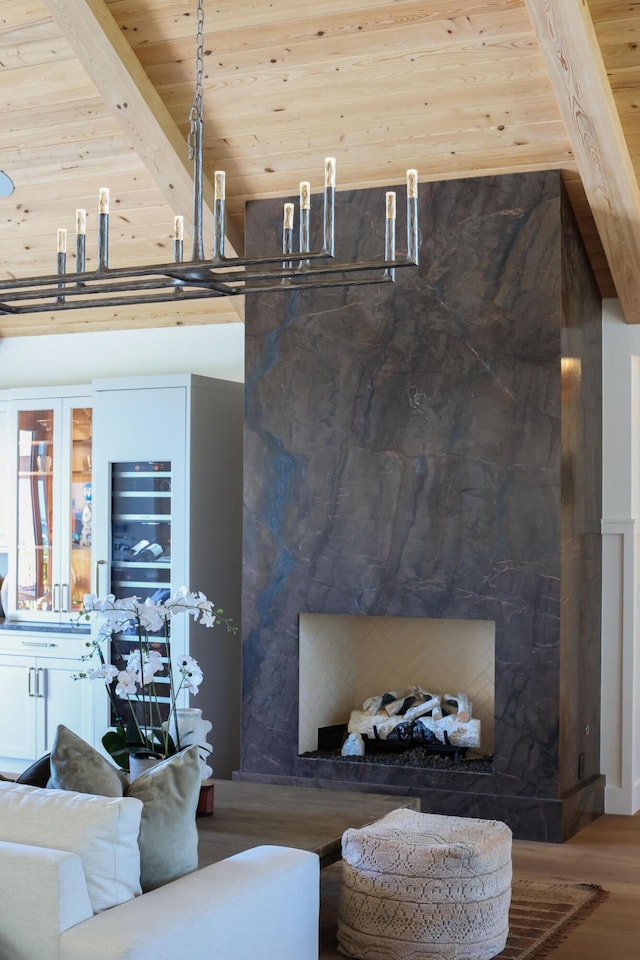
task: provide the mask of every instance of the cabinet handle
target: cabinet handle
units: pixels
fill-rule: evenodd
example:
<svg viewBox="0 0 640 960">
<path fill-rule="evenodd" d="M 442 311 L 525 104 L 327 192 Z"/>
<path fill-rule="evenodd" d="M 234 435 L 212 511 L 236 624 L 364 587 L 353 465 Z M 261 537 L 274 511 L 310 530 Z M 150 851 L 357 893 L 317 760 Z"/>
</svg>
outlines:
<svg viewBox="0 0 640 960">
<path fill-rule="evenodd" d="M 35 668 L 31 666 L 28 670 L 28 697 L 35 697 L 35 693 L 33 691 L 33 680 L 35 677 Z"/>
<path fill-rule="evenodd" d="M 53 612 L 60 612 L 60 584 L 53 584 Z"/>
<path fill-rule="evenodd" d="M 45 698 L 45 668 L 36 668 L 36 697 Z"/>
<path fill-rule="evenodd" d="M 62 584 L 62 612 L 69 612 L 69 584 L 65 583 L 66 584 Z"/>
<path fill-rule="evenodd" d="M 29 647 L 41 647 L 50 648 L 58 646 L 58 644 L 53 642 L 35 641 L 28 641 L 20 640 L 21 645 Z"/>
</svg>

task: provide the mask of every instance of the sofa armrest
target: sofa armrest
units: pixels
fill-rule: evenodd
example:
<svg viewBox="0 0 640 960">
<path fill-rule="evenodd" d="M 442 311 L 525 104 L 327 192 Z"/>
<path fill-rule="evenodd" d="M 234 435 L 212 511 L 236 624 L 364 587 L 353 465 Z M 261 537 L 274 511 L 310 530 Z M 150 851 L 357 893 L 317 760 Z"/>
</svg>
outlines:
<svg viewBox="0 0 640 960">
<path fill-rule="evenodd" d="M 0 901 L 0 958 L 15 960 L 58 960 L 59 934 L 93 916 L 81 860 L 78 855 L 54 849 L 0 841 L 0 870 L 3 880 Z"/>
<path fill-rule="evenodd" d="M 133 900 L 110 909 L 67 931 L 60 939 L 60 960 L 85 960 L 88 956 L 108 960 L 175 960 L 180 957 L 196 960 L 230 960 L 233 956 L 269 960 L 318 960 L 319 884 L 319 858 L 314 854 L 297 849 L 262 845 L 189 874 Z"/>
</svg>

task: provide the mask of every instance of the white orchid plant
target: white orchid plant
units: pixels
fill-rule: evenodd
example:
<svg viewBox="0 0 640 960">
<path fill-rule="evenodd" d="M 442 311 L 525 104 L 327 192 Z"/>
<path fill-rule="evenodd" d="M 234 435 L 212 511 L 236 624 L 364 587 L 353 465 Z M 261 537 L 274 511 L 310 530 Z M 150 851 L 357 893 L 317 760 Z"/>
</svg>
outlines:
<svg viewBox="0 0 640 960">
<path fill-rule="evenodd" d="M 175 743 L 169 732 L 170 722 L 175 713 L 182 690 L 196 695 L 203 680 L 202 670 L 195 659 L 185 654 L 172 656 L 170 622 L 176 616 L 184 613 L 208 628 L 223 624 L 230 633 L 237 633 L 237 628 L 202 592 L 191 593 L 184 586 L 178 593 L 161 602 L 150 599 L 142 600 L 135 596 L 119 599 L 111 594 L 102 599 L 92 594 L 85 595 L 80 619 L 96 619 L 97 632 L 87 643 L 88 651 L 82 658 L 83 662 L 97 661 L 97 667 L 77 673 L 76 679 L 103 679 L 114 711 L 115 728 L 106 732 L 102 739 L 103 745 L 119 766 L 128 770 L 130 756 L 164 758 L 180 750 L 179 732 Z M 160 704 L 166 700 L 155 679 L 164 673 L 163 688 L 168 688 L 169 711 L 167 717 Z M 125 654 L 120 655 L 119 644 L 122 639 L 135 642 L 135 647 Z M 165 656 L 152 645 L 164 644 Z"/>
</svg>

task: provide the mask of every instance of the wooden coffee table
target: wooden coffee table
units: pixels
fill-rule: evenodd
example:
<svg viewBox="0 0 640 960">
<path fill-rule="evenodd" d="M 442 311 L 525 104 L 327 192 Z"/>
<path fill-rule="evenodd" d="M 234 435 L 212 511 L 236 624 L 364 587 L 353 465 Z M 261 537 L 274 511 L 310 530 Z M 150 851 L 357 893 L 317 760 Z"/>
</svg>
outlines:
<svg viewBox="0 0 640 960">
<path fill-rule="evenodd" d="M 315 852 L 320 856 L 322 868 L 341 858 L 341 835 L 349 827 L 361 827 L 382 817 L 393 809 L 405 808 L 420 811 L 420 800 L 416 798 L 342 790 L 334 790 L 215 779 L 213 816 L 197 818 L 199 838 L 199 863 L 201 867 L 261 844 L 271 844 L 294 847 Z"/>
</svg>

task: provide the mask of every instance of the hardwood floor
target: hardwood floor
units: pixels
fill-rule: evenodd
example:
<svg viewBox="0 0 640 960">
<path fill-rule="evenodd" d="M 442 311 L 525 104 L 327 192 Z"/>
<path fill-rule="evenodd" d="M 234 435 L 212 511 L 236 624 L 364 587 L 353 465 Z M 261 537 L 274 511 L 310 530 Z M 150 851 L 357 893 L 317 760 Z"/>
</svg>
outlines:
<svg viewBox="0 0 640 960">
<path fill-rule="evenodd" d="M 640 960 L 640 814 L 628 816 L 603 815 L 563 845 L 521 841 L 513 841 L 514 876 L 596 883 L 611 893 L 609 897 L 557 947 L 547 956 L 549 960 Z"/>
</svg>

